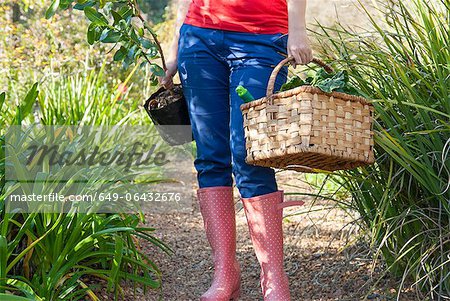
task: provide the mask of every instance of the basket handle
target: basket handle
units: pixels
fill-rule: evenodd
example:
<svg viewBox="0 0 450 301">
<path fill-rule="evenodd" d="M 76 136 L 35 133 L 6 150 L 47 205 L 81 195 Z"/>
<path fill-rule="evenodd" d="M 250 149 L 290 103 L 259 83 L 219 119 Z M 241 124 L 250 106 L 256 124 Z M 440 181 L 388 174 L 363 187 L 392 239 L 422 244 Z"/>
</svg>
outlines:
<svg viewBox="0 0 450 301">
<path fill-rule="evenodd" d="M 275 81 L 278 74 L 282 67 L 288 63 L 295 60 L 294 56 L 289 56 L 281 61 L 274 69 L 271 74 L 269 79 L 266 93 L 266 97 L 270 99 L 273 94 Z M 323 61 L 317 58 L 313 58 L 311 62 L 312 62 L 322 67 L 329 73 L 330 73 L 334 72 L 333 68 L 327 64 Z"/>
</svg>

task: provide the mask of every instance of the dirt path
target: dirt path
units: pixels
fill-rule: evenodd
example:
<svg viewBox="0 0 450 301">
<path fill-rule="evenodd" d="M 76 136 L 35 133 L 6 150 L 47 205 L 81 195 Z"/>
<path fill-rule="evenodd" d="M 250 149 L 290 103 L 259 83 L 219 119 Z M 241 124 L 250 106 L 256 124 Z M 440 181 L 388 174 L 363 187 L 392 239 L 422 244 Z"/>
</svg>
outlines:
<svg viewBox="0 0 450 301">
<path fill-rule="evenodd" d="M 395 300 L 394 280 L 388 277 L 383 278 L 372 290 L 371 286 L 380 274 L 381 266 L 376 267 L 371 273 L 371 261 L 367 247 L 362 243 L 357 243 L 346 249 L 342 250 L 348 241 L 356 238 L 359 232 L 356 226 L 343 227 L 353 220 L 344 211 L 339 209 L 333 203 L 318 202 L 310 208 L 312 198 L 302 198 L 308 205 L 297 209 L 290 208 L 284 215 L 302 211 L 302 214 L 284 219 L 285 241 L 285 267 L 290 279 L 292 300 L 314 301 L 337 300 L 359 300 L 369 293 L 368 300 Z M 209 247 L 203 229 L 203 222 L 196 202 L 193 202 L 191 212 L 164 214 L 147 214 L 148 226 L 156 227 L 158 236 L 175 250 L 173 257 L 163 254 L 147 243 L 142 245 L 149 257 L 155 259 L 163 274 L 163 287 L 162 300 L 177 301 L 198 300 L 200 295 L 208 288 L 213 273 Z M 237 241 L 238 258 L 243 270 L 243 292 L 242 301 L 250 301 L 261 300 L 259 281 L 259 266 L 253 251 L 241 202 L 236 198 L 238 243 Z M 292 173 L 285 173 L 278 176 L 280 188 L 286 192 L 299 191 L 309 191 L 308 187 L 298 180 L 300 174 Z M 143 293 L 139 288 L 134 298 L 131 292 L 127 292 L 129 300 L 159 300 L 156 292 Z M 409 292 L 399 300 L 411 301 L 416 299 L 413 293 Z M 292 188 L 292 183 L 296 188 Z"/>
</svg>

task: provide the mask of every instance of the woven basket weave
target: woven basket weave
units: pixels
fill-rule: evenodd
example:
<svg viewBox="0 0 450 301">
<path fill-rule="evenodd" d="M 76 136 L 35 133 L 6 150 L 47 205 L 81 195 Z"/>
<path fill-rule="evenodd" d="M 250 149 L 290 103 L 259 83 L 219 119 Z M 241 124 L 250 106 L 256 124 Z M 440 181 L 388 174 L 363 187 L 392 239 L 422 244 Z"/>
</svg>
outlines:
<svg viewBox="0 0 450 301">
<path fill-rule="evenodd" d="M 309 86 L 302 86 L 283 92 L 273 94 L 274 82 L 280 69 L 294 58 L 290 57 L 280 62 L 273 71 L 269 80 L 266 97 L 241 105 L 241 110 L 243 115 L 247 154 L 246 160 L 249 164 L 308 172 L 344 170 L 374 163 L 372 122 L 373 116 L 373 106 L 363 98 L 338 92 L 326 93 L 315 87 Z M 333 69 L 318 59 L 312 59 L 317 64 L 323 67 L 327 71 L 332 73 Z"/>
</svg>

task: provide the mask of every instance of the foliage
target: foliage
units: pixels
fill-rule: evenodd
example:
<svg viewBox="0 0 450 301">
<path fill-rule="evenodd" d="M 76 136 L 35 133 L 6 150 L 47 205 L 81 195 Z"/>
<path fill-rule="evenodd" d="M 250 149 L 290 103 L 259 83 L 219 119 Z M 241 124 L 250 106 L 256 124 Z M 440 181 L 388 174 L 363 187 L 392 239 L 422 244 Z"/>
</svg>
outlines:
<svg viewBox="0 0 450 301">
<path fill-rule="evenodd" d="M 85 41 L 85 35 L 82 31 L 88 28 L 83 22 L 84 16 L 76 16 L 65 13 L 63 18 L 59 18 L 57 22 L 51 22 L 43 18 L 45 12 L 44 5 L 37 1 L 26 10 L 22 7 L 22 15 L 19 22 L 14 22 L 8 17 L 10 8 L 7 2 L 0 2 L 0 71 L 2 75 L 0 79 L 0 91 L 8 91 L 9 102 L 14 101 L 19 102 L 20 98 L 34 82 L 42 82 L 48 74 L 55 73 L 69 74 L 77 69 L 83 69 L 87 66 L 96 69 L 100 68 L 103 60 L 99 59 L 99 53 L 108 51 L 100 47 L 92 50 Z M 120 75 L 119 70 L 113 72 L 111 66 L 107 65 L 108 74 L 114 73 L 116 77 Z M 73 28 L 68 25 L 76 23 L 77 28 Z"/>
<path fill-rule="evenodd" d="M 87 42 L 92 45 L 97 42 L 112 44 L 115 50 L 114 57 L 114 61 L 121 62 L 125 68 L 134 63 L 139 63 L 141 67 L 149 64 L 152 71 L 151 80 L 156 86 L 157 82 L 157 76 L 163 76 L 166 68 L 162 50 L 158 40 L 156 32 L 151 28 L 142 15 L 136 0 L 118 1 L 105 1 L 101 0 L 91 1 L 80 0 L 76 1 L 66 0 L 62 1 L 58 0 L 53 0 L 46 12 L 46 18 L 51 18 L 56 12 L 59 9 L 65 10 L 71 8 L 84 11 L 85 15 L 90 22 L 87 32 Z M 153 61 L 161 55 L 163 68 Z"/>
<path fill-rule="evenodd" d="M 280 91 L 284 91 L 292 89 L 300 86 L 307 85 L 316 87 L 320 89 L 325 92 L 330 93 L 334 91 L 353 95 L 362 96 L 360 92 L 356 90 L 354 86 L 350 82 L 347 70 L 331 73 L 326 72 L 324 68 L 320 68 L 319 70 L 307 73 L 309 74 L 304 80 L 297 75 L 295 75 L 289 79 L 289 81 L 282 85 Z"/>
<path fill-rule="evenodd" d="M 150 259 L 140 250 L 138 238 L 150 241 L 156 248 L 166 252 L 171 250 L 153 235 L 154 228 L 143 228 L 140 224 L 144 222 L 142 214 L 87 214 L 75 211 L 58 214 L 42 214 L 6 213 L 4 205 L 10 187 L 5 187 L 5 172 L 4 135 L 9 125 L 18 124 L 30 125 L 37 122 L 46 125 L 115 125 L 119 124 L 136 125 L 148 125 L 151 131 L 150 120 L 141 106 L 143 99 L 152 91 L 149 80 L 158 68 L 152 64 L 139 69 L 140 63 L 127 73 L 108 62 L 114 59 L 114 53 L 109 53 L 112 43 L 105 43 L 94 48 L 85 42 L 88 28 L 84 21 L 88 17 L 94 20 L 98 13 L 88 9 L 86 14 L 73 14 L 70 9 L 53 16 L 53 23 L 43 18 L 45 11 L 51 14 L 47 1 L 19 1 L 21 13 L 19 21 L 10 20 L 10 3 L 0 2 L 0 45 L 5 51 L 0 51 L 0 70 L 4 76 L 0 80 L 0 90 L 7 90 L 0 94 L 0 139 L 2 147 L 0 153 L 0 296 L 5 297 L 1 293 L 7 291 L 9 300 L 13 298 L 10 294 L 21 295 L 36 300 L 74 300 L 88 298 L 97 300 L 94 281 L 100 286 L 106 284 L 117 295 L 121 293 L 122 280 L 128 280 L 148 288 L 160 289 L 161 281 L 160 272 Z M 147 39 L 154 46 L 149 30 L 135 24 L 137 16 L 132 18 L 127 26 L 135 26 L 140 44 L 138 48 L 148 53 L 155 50 L 145 48 Z M 113 30 L 101 39 L 108 42 L 115 38 Z M 151 174 L 138 181 L 151 181 L 156 180 Z M 120 3 L 115 3 L 110 9 L 120 12 Z M 101 24 L 94 21 L 90 28 L 101 28 Z M 146 61 L 143 56 L 133 55 L 135 59 Z M 109 6 L 98 10 L 102 15 Z M 133 32 L 129 31 L 122 37 L 131 36 Z M 146 142 L 151 142 L 152 137 L 146 136 Z M 111 21 L 110 26 L 121 26 Z M 31 90 L 25 90 L 36 82 Z M 124 47 L 133 46 L 124 42 Z M 157 54 L 150 59 L 159 59 Z M 139 27 L 144 29 L 144 37 Z"/>
<path fill-rule="evenodd" d="M 45 125 L 74 125 L 78 124 L 91 125 L 109 125 L 122 124 L 133 125 L 148 124 L 150 127 L 150 120 L 141 107 L 141 102 L 136 100 L 128 94 L 133 87 L 129 81 L 136 71 L 136 68 L 132 71 L 124 82 L 119 81 L 115 84 L 107 82 L 104 66 L 99 70 L 87 70 L 68 76 L 48 76 L 43 86 L 42 93 L 39 94 L 38 101 L 38 106 L 40 114 L 40 122 Z M 124 90 L 123 87 L 129 87 L 129 90 Z M 140 92 L 145 89 L 140 88 Z"/>
<path fill-rule="evenodd" d="M 12 187 L 5 187 L 5 156 L 3 146 L 0 153 L 0 293 L 7 292 L 37 300 L 76 300 L 88 296 L 94 300 L 98 300 L 95 294 L 96 285 L 86 282 L 94 279 L 107 284 L 117 297 L 121 290 L 121 281 L 125 279 L 152 289 L 159 289 L 161 284 L 161 275 L 159 270 L 149 257 L 140 250 L 137 238 L 147 240 L 158 248 L 168 253 L 172 251 L 152 233 L 155 229 L 139 226 L 144 221 L 141 215 L 79 213 L 75 207 L 68 213 L 51 214 L 43 213 L 6 213 L 5 200 Z M 117 107 L 106 104 L 118 100 L 122 93 L 111 93 L 113 88 L 105 83 L 101 71 L 98 75 L 92 72 L 85 77 L 54 77 L 50 83 L 40 88 L 44 91 L 38 92 L 38 84 L 34 85 L 16 108 L 8 102 L 7 93 L 0 93 L 1 117 L 3 125 L 22 124 L 32 124 L 37 119 L 46 124 L 79 124 L 83 121 L 93 125 L 106 125 L 126 123 L 139 124 L 144 113 L 136 108 L 136 104 L 119 103 Z M 40 183 L 19 185 L 32 185 L 31 191 L 39 190 Z M 40 110 L 36 110 L 36 99 L 39 99 Z M 103 175 L 91 175 L 93 180 Z M 1 130 L 4 135 L 6 128 L 2 126 Z M 5 136 L 1 136 L 2 146 Z"/>
<path fill-rule="evenodd" d="M 29 95 L 21 100 L 14 100 L 21 87 L 16 81 L 10 81 L 10 91 L 3 92 L 4 98 L 0 96 L 0 105 L 4 104 L 0 116 L 2 125 L 18 124 L 16 119 L 20 108 L 30 110 L 25 114 L 21 114 L 22 122 L 28 125 L 37 121 L 44 125 L 75 125 L 79 124 L 92 125 L 112 125 L 116 124 L 139 125 L 147 125 L 152 126 L 150 120 L 141 106 L 141 95 L 149 95 L 152 89 L 151 84 L 136 86 L 130 82 L 135 78 L 138 71 L 135 67 L 123 82 L 119 80 L 113 80 L 108 77 L 106 63 L 98 70 L 87 66 L 84 70 L 68 75 L 53 72 L 49 72 L 40 86 L 40 93 L 32 89 L 28 94 L 32 92 L 37 95 Z M 0 134 L 4 134 L 7 128 L 2 126 Z M 138 76 L 145 76 L 146 72 L 141 70 Z M 37 90 L 38 84 L 34 84 Z M 33 110 L 36 114 L 30 114 Z"/>
<path fill-rule="evenodd" d="M 450 171 L 450 63 L 450 4 L 449 0 L 429 1 L 415 0 L 407 2 L 389 0 L 378 3 L 386 17 L 383 24 L 378 16 L 367 13 L 374 31 L 357 34 L 341 25 L 336 28 L 322 28 L 316 34 L 324 55 L 336 61 L 336 65 L 349 72 L 349 76 L 355 81 L 355 86 L 372 100 L 376 111 L 376 119 L 374 124 L 376 165 L 340 173 L 332 178 L 352 193 L 351 207 L 358 211 L 371 239 L 371 244 L 376 250 L 376 255 L 382 255 L 392 273 L 401 277 L 401 287 L 407 279 L 412 279 L 422 301 L 427 297 L 431 300 L 450 297 L 450 191 L 449 187 Z"/>
<path fill-rule="evenodd" d="M 13 214 L 5 213 L 1 210 L 2 219 L 0 223 L 1 231 L 0 239 L 4 241 L 3 256 L 0 262 L 4 269 L 3 274 L 6 278 L 1 288 L 37 300 L 73 300 L 82 298 L 86 295 L 95 296 L 93 289 L 98 286 L 87 285 L 85 281 L 94 278 L 107 281 L 110 287 L 115 289 L 117 295 L 120 291 L 120 281 L 125 278 L 154 289 L 160 287 L 160 272 L 147 256 L 135 246 L 135 237 L 141 237 L 166 250 L 166 246 L 150 233 L 155 229 L 139 227 L 139 218 L 134 215 L 121 216 L 117 214 L 85 214 L 74 211 L 69 213 L 51 214 Z"/>
<path fill-rule="evenodd" d="M 141 8 L 142 12 L 146 14 L 151 21 L 155 24 L 157 23 L 164 22 L 165 20 L 165 11 L 170 1 L 166 0 L 138 0 L 138 2 Z"/>
<path fill-rule="evenodd" d="M 132 77 L 127 85 L 129 97 L 141 103 L 149 96 L 154 89 L 150 84 L 151 75 L 150 66 L 134 71 L 123 69 L 120 64 L 113 63 L 114 53 L 110 52 L 111 44 L 100 44 L 93 47 L 86 42 L 86 33 L 88 26 L 85 15 L 81 13 L 74 13 L 69 10 L 60 12 L 50 20 L 43 18 L 48 6 L 49 1 L 17 1 L 21 6 L 21 17 L 19 22 L 13 22 L 10 17 L 11 13 L 11 8 L 8 2 L 0 2 L 0 71 L 3 75 L 0 79 L 0 91 L 7 91 L 9 103 L 17 104 L 21 101 L 20 97 L 27 92 L 27 88 L 36 82 L 40 82 L 43 88 L 49 80 L 61 74 L 70 76 L 78 74 L 81 78 L 80 70 L 86 73 L 102 71 L 103 82 L 119 86 L 132 72 Z M 158 33 L 164 34 L 165 28 L 159 28 Z"/>
</svg>

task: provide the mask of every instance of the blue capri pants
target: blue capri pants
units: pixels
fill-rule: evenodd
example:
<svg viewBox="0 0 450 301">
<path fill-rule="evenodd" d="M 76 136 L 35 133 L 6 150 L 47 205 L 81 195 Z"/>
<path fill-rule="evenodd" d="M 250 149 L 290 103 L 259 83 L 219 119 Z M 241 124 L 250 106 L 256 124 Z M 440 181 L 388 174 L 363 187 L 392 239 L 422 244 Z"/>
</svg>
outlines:
<svg viewBox="0 0 450 301">
<path fill-rule="evenodd" d="M 265 96 L 268 80 L 273 69 L 286 55 L 287 43 L 287 35 L 280 34 L 262 34 L 238 32 L 204 28 L 183 24 L 180 31 L 178 58 L 178 69 L 190 116 L 193 134 L 197 148 L 197 154 L 194 163 L 200 188 L 233 185 L 233 175 L 241 197 L 247 198 L 274 192 L 278 190 L 273 169 L 251 165 L 245 162 L 246 153 L 242 114 L 239 106 L 244 102 L 235 92 L 237 85 L 243 85 L 256 99 Z M 284 67 L 278 75 L 274 89 L 277 91 L 286 80 L 288 67 Z"/>
</svg>

